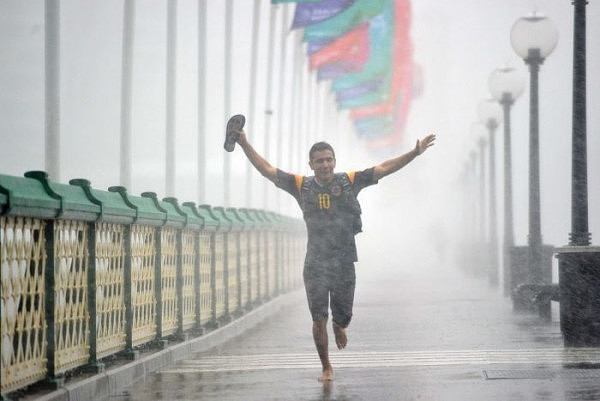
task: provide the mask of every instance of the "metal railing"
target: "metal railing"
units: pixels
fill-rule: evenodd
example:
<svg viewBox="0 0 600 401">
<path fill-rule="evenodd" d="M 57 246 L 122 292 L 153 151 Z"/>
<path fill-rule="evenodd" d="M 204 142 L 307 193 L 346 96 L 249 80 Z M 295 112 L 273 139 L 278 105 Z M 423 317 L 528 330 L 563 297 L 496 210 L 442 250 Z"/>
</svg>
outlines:
<svg viewBox="0 0 600 401">
<path fill-rule="evenodd" d="M 259 304 L 300 285 L 305 232 L 301 221 L 261 210 L 215 208 L 205 205 L 197 207 L 192 203 L 179 204 L 172 197 L 159 202 L 155 194 L 145 193 L 140 197 L 129 195 L 123 187 L 111 187 L 108 192 L 94 189 L 84 180 L 72 180 L 70 185 L 50 182 L 44 172 L 30 172 L 24 178 L 0 175 L 1 351 L 1 386 L 2 396 L 41 381 L 60 381 L 66 373 L 75 369 L 103 369 L 102 359 L 115 354 L 135 355 L 138 348 L 173 338 L 182 339 L 186 333 L 200 334 L 235 318 Z"/>
</svg>

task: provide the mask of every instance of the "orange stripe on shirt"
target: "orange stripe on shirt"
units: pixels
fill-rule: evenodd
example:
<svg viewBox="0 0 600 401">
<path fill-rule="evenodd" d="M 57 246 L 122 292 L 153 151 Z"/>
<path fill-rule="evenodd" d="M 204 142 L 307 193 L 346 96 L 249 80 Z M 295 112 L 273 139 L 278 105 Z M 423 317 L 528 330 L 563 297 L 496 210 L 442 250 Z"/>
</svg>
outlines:
<svg viewBox="0 0 600 401">
<path fill-rule="evenodd" d="M 347 174 L 349 178 L 349 180 L 351 184 L 354 184 L 355 174 L 355 172 L 351 172 L 347 173 Z"/>
<path fill-rule="evenodd" d="M 305 176 L 298 175 L 294 175 L 296 187 L 298 191 L 299 195 L 301 192 L 301 188 L 304 177 Z"/>
</svg>

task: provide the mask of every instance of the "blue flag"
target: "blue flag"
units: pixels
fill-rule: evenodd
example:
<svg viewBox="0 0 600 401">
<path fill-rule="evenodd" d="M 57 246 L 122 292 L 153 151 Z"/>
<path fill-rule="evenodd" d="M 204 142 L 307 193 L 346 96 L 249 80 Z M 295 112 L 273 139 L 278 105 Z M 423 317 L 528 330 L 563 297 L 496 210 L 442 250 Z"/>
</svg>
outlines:
<svg viewBox="0 0 600 401">
<path fill-rule="evenodd" d="M 350 7 L 356 0 L 322 0 L 318 2 L 310 2 L 297 4 L 291 29 L 302 28 L 323 21 L 332 17 Z"/>
</svg>

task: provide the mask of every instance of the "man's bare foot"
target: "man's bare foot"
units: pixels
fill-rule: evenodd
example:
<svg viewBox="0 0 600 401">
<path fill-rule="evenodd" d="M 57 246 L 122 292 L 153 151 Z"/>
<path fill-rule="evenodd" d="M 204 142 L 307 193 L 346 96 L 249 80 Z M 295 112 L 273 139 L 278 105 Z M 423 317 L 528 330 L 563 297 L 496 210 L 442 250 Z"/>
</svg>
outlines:
<svg viewBox="0 0 600 401">
<path fill-rule="evenodd" d="M 331 366 L 329 366 L 323 369 L 323 374 L 317 379 L 321 382 L 333 381 L 333 370 Z"/>
<path fill-rule="evenodd" d="M 333 329 L 335 337 L 336 344 L 339 350 L 344 349 L 346 346 L 348 341 L 345 329 L 333 322 Z"/>
</svg>

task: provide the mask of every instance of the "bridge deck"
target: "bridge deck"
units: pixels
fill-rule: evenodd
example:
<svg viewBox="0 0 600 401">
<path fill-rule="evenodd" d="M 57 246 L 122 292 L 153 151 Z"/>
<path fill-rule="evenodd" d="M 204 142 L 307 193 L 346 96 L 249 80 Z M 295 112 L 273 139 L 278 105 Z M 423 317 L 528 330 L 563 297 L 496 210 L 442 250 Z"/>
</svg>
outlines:
<svg viewBox="0 0 600 401">
<path fill-rule="evenodd" d="M 291 307 L 277 314 L 239 339 L 235 339 L 216 349 L 198 354 L 172 365 L 113 395 L 109 400 L 245 400 L 531 400 L 535 399 L 558 400 L 600 399 L 600 370 L 589 368 L 600 365 L 600 349 L 564 349 L 556 316 L 551 323 L 541 321 L 537 316 L 513 314 L 509 301 L 487 287 L 485 282 L 467 278 L 457 271 L 386 271 L 366 277 L 366 267 L 359 267 L 354 319 L 349 330 L 349 346 L 345 351 L 329 348 L 336 377 L 332 385 L 322 385 L 316 379 L 320 370 L 310 331 L 311 324 L 302 291 L 291 295 L 296 298 Z M 329 343 L 334 347 L 332 335 Z"/>
</svg>

